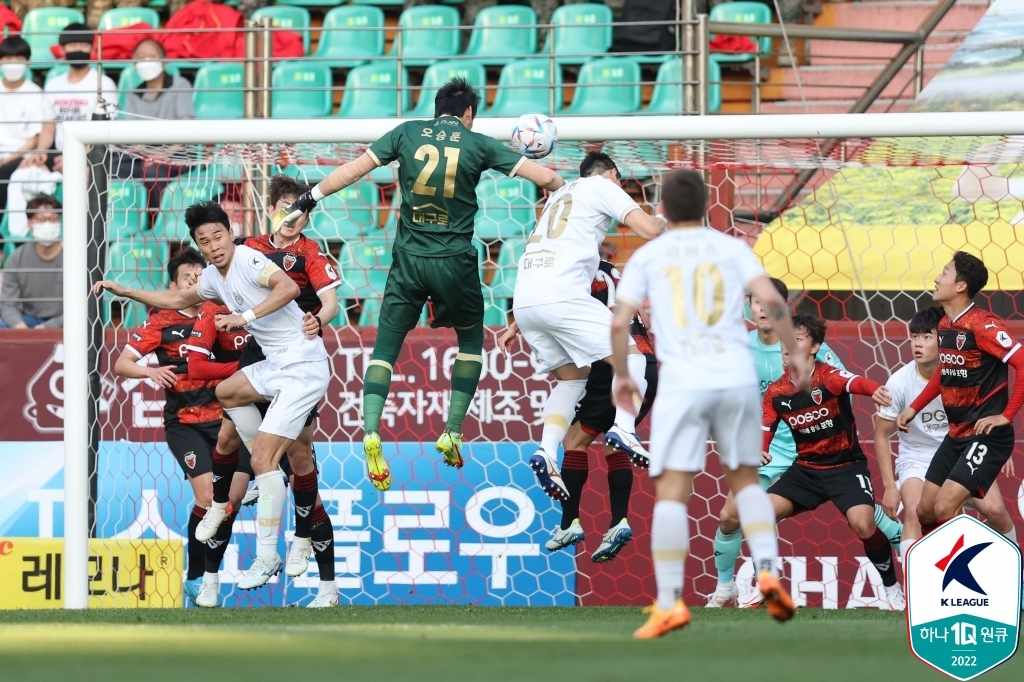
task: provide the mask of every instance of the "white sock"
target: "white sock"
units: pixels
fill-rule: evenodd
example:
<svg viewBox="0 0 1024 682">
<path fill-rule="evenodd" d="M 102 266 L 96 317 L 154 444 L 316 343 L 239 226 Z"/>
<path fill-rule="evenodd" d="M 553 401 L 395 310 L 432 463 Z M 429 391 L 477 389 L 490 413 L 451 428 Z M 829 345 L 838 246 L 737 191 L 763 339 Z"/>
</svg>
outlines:
<svg viewBox="0 0 1024 682">
<path fill-rule="evenodd" d="M 751 484 L 737 492 L 735 497 L 742 530 L 755 567 L 755 571 L 758 575 L 764 570 L 769 570 L 774 576 L 779 553 L 776 529 L 776 519 L 772 504 L 767 494 L 759 484 Z"/>
<path fill-rule="evenodd" d="M 1002 534 L 1016 545 L 1020 546 L 1019 545 L 1017 538 L 1015 527 L 1011 524 L 1011 529 L 1007 532 Z"/>
<path fill-rule="evenodd" d="M 647 357 L 641 354 L 629 354 L 627 357 L 627 367 L 629 375 L 636 384 L 639 393 L 642 398 L 647 389 L 646 371 L 647 363 Z M 628 433 L 634 433 L 636 416 L 621 408 L 616 406 L 615 425 Z"/>
<path fill-rule="evenodd" d="M 225 411 L 231 419 L 235 426 L 236 430 L 247 449 L 251 452 L 257 436 L 258 429 L 262 422 L 262 418 L 256 405 L 250 404 L 245 406 L 225 408 Z"/>
<path fill-rule="evenodd" d="M 681 598 L 683 585 L 685 561 L 688 553 L 688 521 L 686 505 L 676 501 L 663 500 L 656 503 L 654 507 L 651 536 L 651 549 L 657 586 L 657 600 L 659 609 L 666 610 L 672 608 L 677 599 Z"/>
<path fill-rule="evenodd" d="M 282 512 L 285 495 L 285 486 L 280 471 L 276 470 L 255 476 L 259 486 L 260 493 L 257 504 L 258 534 L 257 556 L 268 559 L 278 558 L 277 545 Z"/>
<path fill-rule="evenodd" d="M 219 573 L 204 572 L 202 583 L 204 584 L 219 583 Z"/>
<path fill-rule="evenodd" d="M 899 544 L 899 548 L 900 560 L 904 568 L 904 572 L 906 569 L 906 559 L 907 553 L 912 545 L 916 542 L 917 538 L 902 538 Z"/>
<path fill-rule="evenodd" d="M 337 587 L 334 580 L 329 581 L 321 580 L 320 579 L 318 587 L 318 593 L 337 592 Z"/>
<path fill-rule="evenodd" d="M 557 381 L 547 400 L 543 413 L 542 448 L 552 458 L 557 460 L 558 448 L 568 431 L 569 425 L 575 414 L 577 404 L 585 393 L 586 379 L 580 380 Z"/>
</svg>

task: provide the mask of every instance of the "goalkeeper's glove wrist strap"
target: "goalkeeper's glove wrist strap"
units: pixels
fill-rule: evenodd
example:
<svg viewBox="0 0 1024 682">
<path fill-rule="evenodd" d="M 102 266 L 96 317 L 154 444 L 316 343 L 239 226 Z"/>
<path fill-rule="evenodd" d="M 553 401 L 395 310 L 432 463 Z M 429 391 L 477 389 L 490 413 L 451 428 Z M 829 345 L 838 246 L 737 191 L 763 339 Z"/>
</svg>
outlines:
<svg viewBox="0 0 1024 682">
<path fill-rule="evenodd" d="M 316 201 L 319 201 L 325 198 L 326 195 L 323 194 L 319 187 L 319 184 L 313 186 L 311 193 L 312 198 Z"/>
</svg>

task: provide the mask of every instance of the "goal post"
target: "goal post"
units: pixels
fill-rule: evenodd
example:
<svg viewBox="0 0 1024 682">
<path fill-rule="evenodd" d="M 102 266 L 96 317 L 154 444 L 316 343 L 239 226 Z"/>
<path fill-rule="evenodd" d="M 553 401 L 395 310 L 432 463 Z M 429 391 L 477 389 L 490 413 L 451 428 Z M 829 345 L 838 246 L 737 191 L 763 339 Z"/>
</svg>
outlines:
<svg viewBox="0 0 1024 682">
<path fill-rule="evenodd" d="M 587 146 L 612 145 L 630 156 L 630 164 L 621 169 L 624 177 L 646 164 L 655 170 L 638 174 L 642 179 L 676 168 L 697 168 L 706 172 L 713 192 L 728 189 L 732 200 L 713 200 L 713 227 L 754 240 L 763 225 L 738 225 L 732 211 L 744 202 L 755 210 L 769 203 L 798 170 L 817 166 L 823 170 L 802 197 L 827 189 L 838 196 L 835 182 L 846 170 L 866 166 L 911 168 L 920 166 L 965 168 L 974 163 L 1014 166 L 1006 176 L 1012 182 L 1024 165 L 1023 145 L 1010 136 L 1024 136 L 1024 112 L 826 115 L 774 115 L 686 117 L 556 117 L 560 150 L 574 150 L 577 155 L 564 158 L 560 169 L 569 171 Z M 96 309 L 89 287 L 99 273 L 89 271 L 87 256 L 90 246 L 88 148 L 94 144 L 116 147 L 177 145 L 198 148 L 220 145 L 277 146 L 310 144 L 367 145 L 400 123 L 403 119 L 331 119 L 303 120 L 73 121 L 64 125 L 64 306 L 63 383 L 64 403 L 64 608 L 88 608 L 90 593 L 90 485 L 89 450 L 94 424 L 90 424 L 90 373 L 101 369 L 89 366 L 90 310 Z M 854 299 L 863 294 L 866 319 L 883 323 L 901 318 L 894 312 L 875 320 L 865 289 L 883 291 L 886 269 L 895 267 L 884 253 L 880 262 L 861 261 L 857 237 L 846 234 L 841 220 L 835 225 L 852 262 Z M 768 274 L 789 276 L 793 282 L 821 281 L 827 293 L 839 285 L 836 273 L 823 270 L 814 253 L 791 259 L 759 244 L 759 254 L 785 270 Z M 971 138 L 975 145 L 936 144 L 926 153 L 911 145 L 891 158 L 876 158 L 866 151 L 878 139 Z M 475 122 L 474 130 L 507 141 L 515 119 L 483 117 Z M 858 140 L 852 151 L 819 157 L 820 145 L 827 139 Z M 990 137 L 1000 150 L 979 162 L 974 159 Z M 1004 202 L 1007 196 L 989 197 L 981 181 L 978 198 Z M 1012 274 L 996 282 L 1002 289 L 1015 286 Z M 843 307 L 843 321 L 863 322 Z M 599 590 L 600 578 L 592 578 L 589 589 Z M 824 197 L 813 208 L 828 209 Z M 541 162 L 556 162 L 561 151 Z M 941 183 L 950 179 L 939 173 Z"/>
</svg>

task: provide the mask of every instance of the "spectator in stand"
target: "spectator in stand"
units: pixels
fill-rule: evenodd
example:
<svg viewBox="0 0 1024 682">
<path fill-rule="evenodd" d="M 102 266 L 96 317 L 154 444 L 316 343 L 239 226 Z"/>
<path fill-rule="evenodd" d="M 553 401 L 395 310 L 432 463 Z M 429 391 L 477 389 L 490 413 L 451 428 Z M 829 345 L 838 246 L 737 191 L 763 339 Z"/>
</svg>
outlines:
<svg viewBox="0 0 1024 682">
<path fill-rule="evenodd" d="M 20 245 L 6 261 L 3 272 L 3 282 L 0 291 L 0 328 L 63 328 L 63 258 L 61 238 L 61 203 L 51 196 L 40 196 L 28 201 L 28 226 L 33 241 Z"/>
<path fill-rule="evenodd" d="M 98 72 L 89 64 L 93 48 L 94 32 L 82 23 L 71 23 L 61 32 L 59 40 L 70 68 L 68 72 L 53 77 L 44 86 L 44 115 L 46 120 L 41 131 L 39 149 L 56 151 L 49 159 L 45 153 L 38 153 L 26 158 L 26 162 L 45 166 L 62 173 L 63 132 L 60 123 L 67 121 L 90 121 L 98 105 L 97 86 Z M 116 84 L 107 76 L 102 77 L 102 93 L 108 114 L 112 117 L 116 113 L 117 97 Z"/>
<path fill-rule="evenodd" d="M 43 96 L 41 89 L 26 76 L 31 52 L 29 44 L 19 36 L 10 36 L 0 41 L 0 132 L 0 215 L 6 210 L 9 178 L 23 161 L 26 154 L 34 152 L 37 148 L 44 118 Z"/>
</svg>

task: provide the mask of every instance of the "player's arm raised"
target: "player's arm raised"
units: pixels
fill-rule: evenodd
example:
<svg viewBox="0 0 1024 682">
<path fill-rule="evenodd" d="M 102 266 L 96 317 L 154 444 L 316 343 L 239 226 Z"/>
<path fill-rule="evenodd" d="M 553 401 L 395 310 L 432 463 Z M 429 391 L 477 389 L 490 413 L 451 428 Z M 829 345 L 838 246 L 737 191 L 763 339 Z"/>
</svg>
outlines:
<svg viewBox="0 0 1024 682">
<path fill-rule="evenodd" d="M 559 174 L 528 159 L 523 161 L 516 171 L 516 175 L 532 182 L 538 186 L 549 191 L 554 191 L 560 188 L 565 184 L 565 180 Z"/>
<path fill-rule="evenodd" d="M 314 209 L 317 202 L 356 182 L 378 166 L 376 159 L 368 152 L 364 152 L 361 156 L 334 169 L 330 174 L 311 189 L 300 195 L 296 202 L 287 208 L 288 214 L 282 221 L 287 224 L 292 224 L 304 213 L 308 213 Z"/>
<path fill-rule="evenodd" d="M 779 336 L 782 344 L 787 348 L 792 349 L 796 348 L 795 332 L 792 323 L 791 313 L 786 302 L 782 298 L 767 276 L 761 275 L 748 282 L 748 292 L 760 301 L 762 308 L 766 311 L 774 329 Z M 810 368 L 803 357 L 795 353 L 790 358 L 790 374 L 796 385 L 800 390 L 806 390 L 810 384 Z"/>
<path fill-rule="evenodd" d="M 638 208 L 629 212 L 624 218 L 623 223 L 636 234 L 646 240 L 650 240 L 658 236 L 664 232 L 666 228 L 666 224 L 665 220 L 659 217 L 650 215 Z"/>
<path fill-rule="evenodd" d="M 223 315 L 216 316 L 215 324 L 218 331 L 226 331 L 243 327 L 255 320 L 273 313 L 280 309 L 298 297 L 301 291 L 299 286 L 283 271 L 279 269 L 267 278 L 267 284 L 271 291 L 265 300 L 249 310 L 241 314 Z"/>
<path fill-rule="evenodd" d="M 92 293 L 97 296 L 105 290 L 119 297 L 128 298 L 142 303 L 148 307 L 171 310 L 181 310 L 199 305 L 205 300 L 200 296 L 197 287 L 191 287 L 187 289 L 162 290 L 156 291 L 142 290 L 125 287 L 116 282 L 106 280 L 102 280 L 92 285 Z"/>
</svg>

